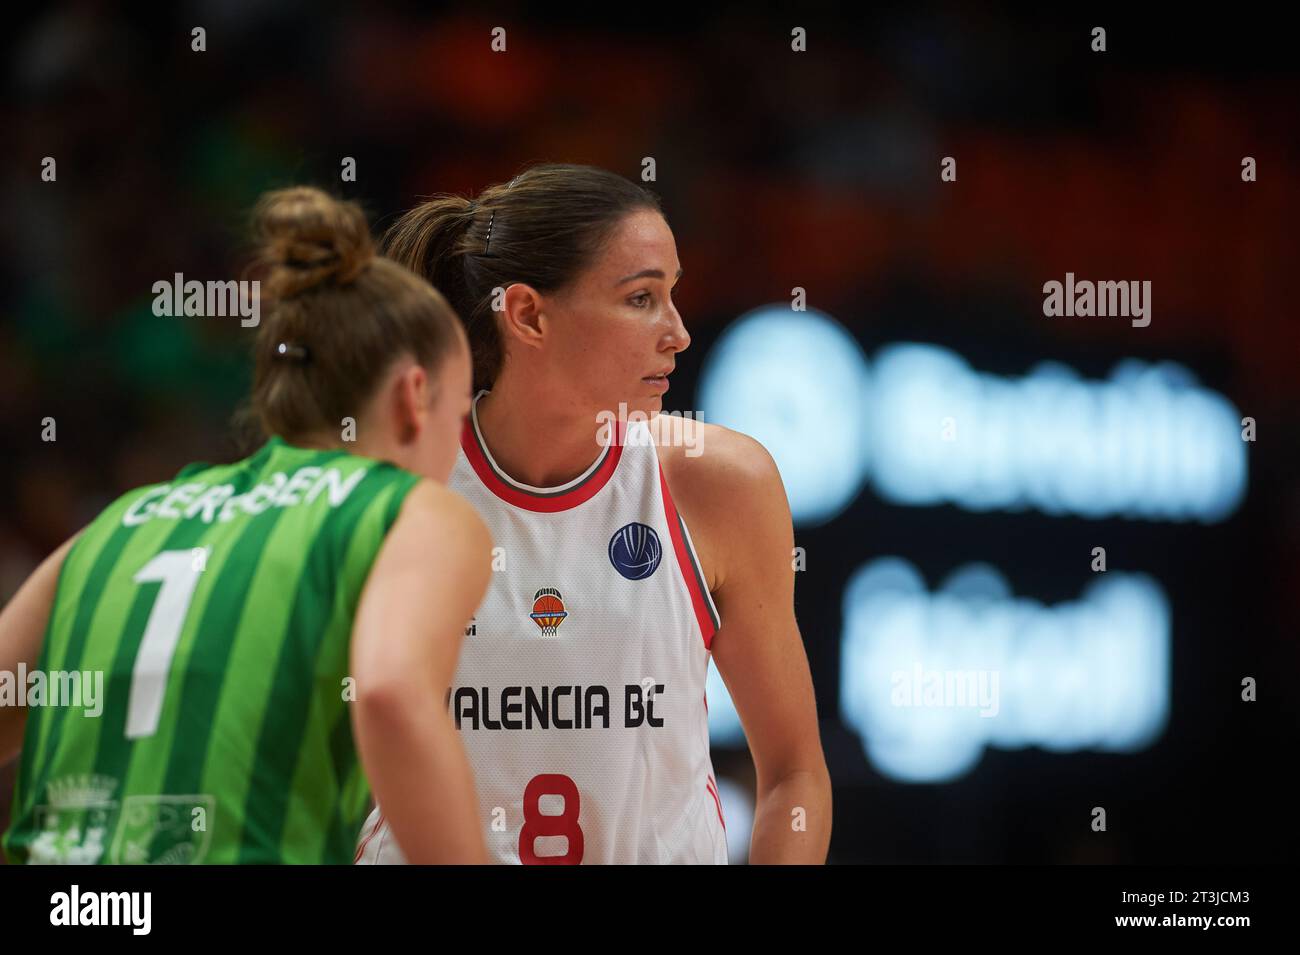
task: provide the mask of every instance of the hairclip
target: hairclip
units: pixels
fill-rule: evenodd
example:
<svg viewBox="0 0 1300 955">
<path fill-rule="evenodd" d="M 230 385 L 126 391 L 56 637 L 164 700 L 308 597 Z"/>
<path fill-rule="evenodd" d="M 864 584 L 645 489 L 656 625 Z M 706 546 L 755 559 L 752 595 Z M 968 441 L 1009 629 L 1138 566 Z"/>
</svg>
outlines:
<svg viewBox="0 0 1300 955">
<path fill-rule="evenodd" d="M 305 346 L 294 343 L 280 342 L 275 349 L 274 356 L 279 359 L 290 361 L 297 363 L 304 363 L 308 360 L 309 354 Z"/>
<path fill-rule="evenodd" d="M 487 231 L 483 253 L 485 256 L 488 252 L 495 216 L 495 211 L 493 211 L 491 215 Z"/>
</svg>

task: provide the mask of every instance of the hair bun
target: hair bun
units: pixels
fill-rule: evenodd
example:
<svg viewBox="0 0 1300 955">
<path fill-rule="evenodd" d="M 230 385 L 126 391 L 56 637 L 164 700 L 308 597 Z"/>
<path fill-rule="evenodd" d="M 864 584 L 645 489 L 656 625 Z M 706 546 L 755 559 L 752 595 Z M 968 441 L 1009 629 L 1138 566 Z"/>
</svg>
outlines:
<svg viewBox="0 0 1300 955">
<path fill-rule="evenodd" d="M 259 259 L 269 268 L 264 283 L 267 293 L 276 298 L 290 297 L 324 284 L 349 284 L 375 259 L 375 249 L 364 213 L 356 202 L 337 200 L 315 187 L 294 187 L 266 193 L 259 201 L 253 213 L 253 234 L 260 247 Z"/>
</svg>

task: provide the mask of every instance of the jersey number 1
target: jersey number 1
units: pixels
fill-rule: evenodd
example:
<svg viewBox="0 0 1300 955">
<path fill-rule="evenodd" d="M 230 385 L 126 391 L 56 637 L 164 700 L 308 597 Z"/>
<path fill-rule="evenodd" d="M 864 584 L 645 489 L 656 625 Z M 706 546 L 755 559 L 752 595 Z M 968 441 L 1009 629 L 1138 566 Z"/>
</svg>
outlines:
<svg viewBox="0 0 1300 955">
<path fill-rule="evenodd" d="M 138 584 L 162 582 L 148 619 L 133 669 L 128 702 L 125 735 L 129 740 L 152 736 L 158 729 L 166 684 L 186 614 L 194 594 L 200 573 L 204 570 L 208 553 L 206 547 L 191 550 L 162 552 L 148 562 L 132 579 Z"/>
<path fill-rule="evenodd" d="M 519 860 L 526 865 L 576 865 L 581 863 L 584 852 L 583 833 L 578 823 L 580 804 L 578 789 L 570 777 L 559 774 L 540 774 L 530 780 L 526 787 L 523 800 L 524 823 L 519 836 Z M 567 850 L 563 855 L 549 856 L 538 856 L 535 851 L 535 839 L 547 836 L 567 836 Z M 564 803 L 563 812 L 557 815 L 541 813 L 540 798 L 544 795 L 562 796 Z"/>
</svg>

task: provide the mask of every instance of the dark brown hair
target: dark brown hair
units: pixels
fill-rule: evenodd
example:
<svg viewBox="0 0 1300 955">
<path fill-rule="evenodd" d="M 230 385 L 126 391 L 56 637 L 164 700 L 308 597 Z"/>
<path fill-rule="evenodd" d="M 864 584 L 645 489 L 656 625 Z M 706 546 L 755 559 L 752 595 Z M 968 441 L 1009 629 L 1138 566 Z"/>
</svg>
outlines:
<svg viewBox="0 0 1300 955">
<path fill-rule="evenodd" d="M 317 188 L 297 187 L 264 193 L 253 212 L 253 233 L 259 247 L 255 264 L 261 277 L 262 316 L 255 344 L 254 383 L 245 421 L 290 441 L 322 430 L 338 431 L 344 417 L 356 417 L 394 361 L 407 353 L 426 368 L 434 369 L 459 340 L 458 319 L 445 298 L 417 275 L 376 254 L 365 215 L 356 203 L 336 200 Z"/>
<path fill-rule="evenodd" d="M 472 200 L 453 194 L 434 194 L 405 214 L 386 231 L 383 242 L 386 255 L 427 279 L 444 294 L 466 324 L 474 365 L 475 388 L 491 387 L 504 359 L 502 340 L 491 308 L 493 289 L 521 281 L 546 294 L 565 288 L 586 268 L 626 214 L 645 208 L 663 213 L 657 196 L 646 188 L 612 172 L 594 166 L 546 163 L 529 167 L 509 183 L 489 186 Z"/>
</svg>

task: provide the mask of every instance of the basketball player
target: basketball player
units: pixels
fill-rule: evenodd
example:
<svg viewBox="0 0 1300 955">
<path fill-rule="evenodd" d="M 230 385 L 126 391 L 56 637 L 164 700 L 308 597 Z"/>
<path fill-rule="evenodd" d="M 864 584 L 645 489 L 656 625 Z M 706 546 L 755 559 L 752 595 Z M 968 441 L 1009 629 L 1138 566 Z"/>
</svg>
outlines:
<svg viewBox="0 0 1300 955">
<path fill-rule="evenodd" d="M 653 194 L 619 176 L 593 167 L 550 164 L 531 167 L 507 186 L 490 187 L 474 201 L 439 195 L 407 213 L 386 235 L 386 253 L 428 279 L 445 294 L 467 323 L 479 388 L 449 485 L 466 496 L 483 516 L 499 549 L 487 597 L 475 615 L 447 701 L 474 765 L 480 820 L 495 862 L 529 864 L 726 862 L 725 824 L 709 755 L 705 684 L 710 656 L 720 669 L 742 719 L 757 771 L 756 815 L 749 859 L 754 862 L 824 862 L 830 831 L 830 793 L 808 666 L 793 611 L 792 522 L 779 474 L 766 449 L 747 436 L 698 421 L 684 434 L 681 418 L 658 414 L 678 355 L 691 341 L 671 295 L 681 272 L 673 236 Z M 361 834 L 361 862 L 401 861 L 402 853 L 388 836 L 383 799 Z"/>
<path fill-rule="evenodd" d="M 490 537 L 470 506 L 444 487 L 470 400 L 470 355 L 458 321 L 440 294 L 396 264 L 376 256 L 362 211 L 311 188 L 294 188 L 263 196 L 254 219 L 268 273 L 262 287 L 271 301 L 258 331 L 252 408 L 271 438 L 257 453 L 230 466 L 190 465 L 172 481 L 128 492 L 43 563 L 0 614 L 0 672 L 78 673 L 94 701 L 0 708 L 0 764 L 21 751 L 12 824 L 3 846 L 11 862 L 350 862 L 373 786 L 407 854 L 420 861 L 485 862 L 469 765 L 438 690 L 450 681 L 464 631 L 490 576 Z M 348 418 L 355 420 L 355 444 L 340 439 Z"/>
</svg>

